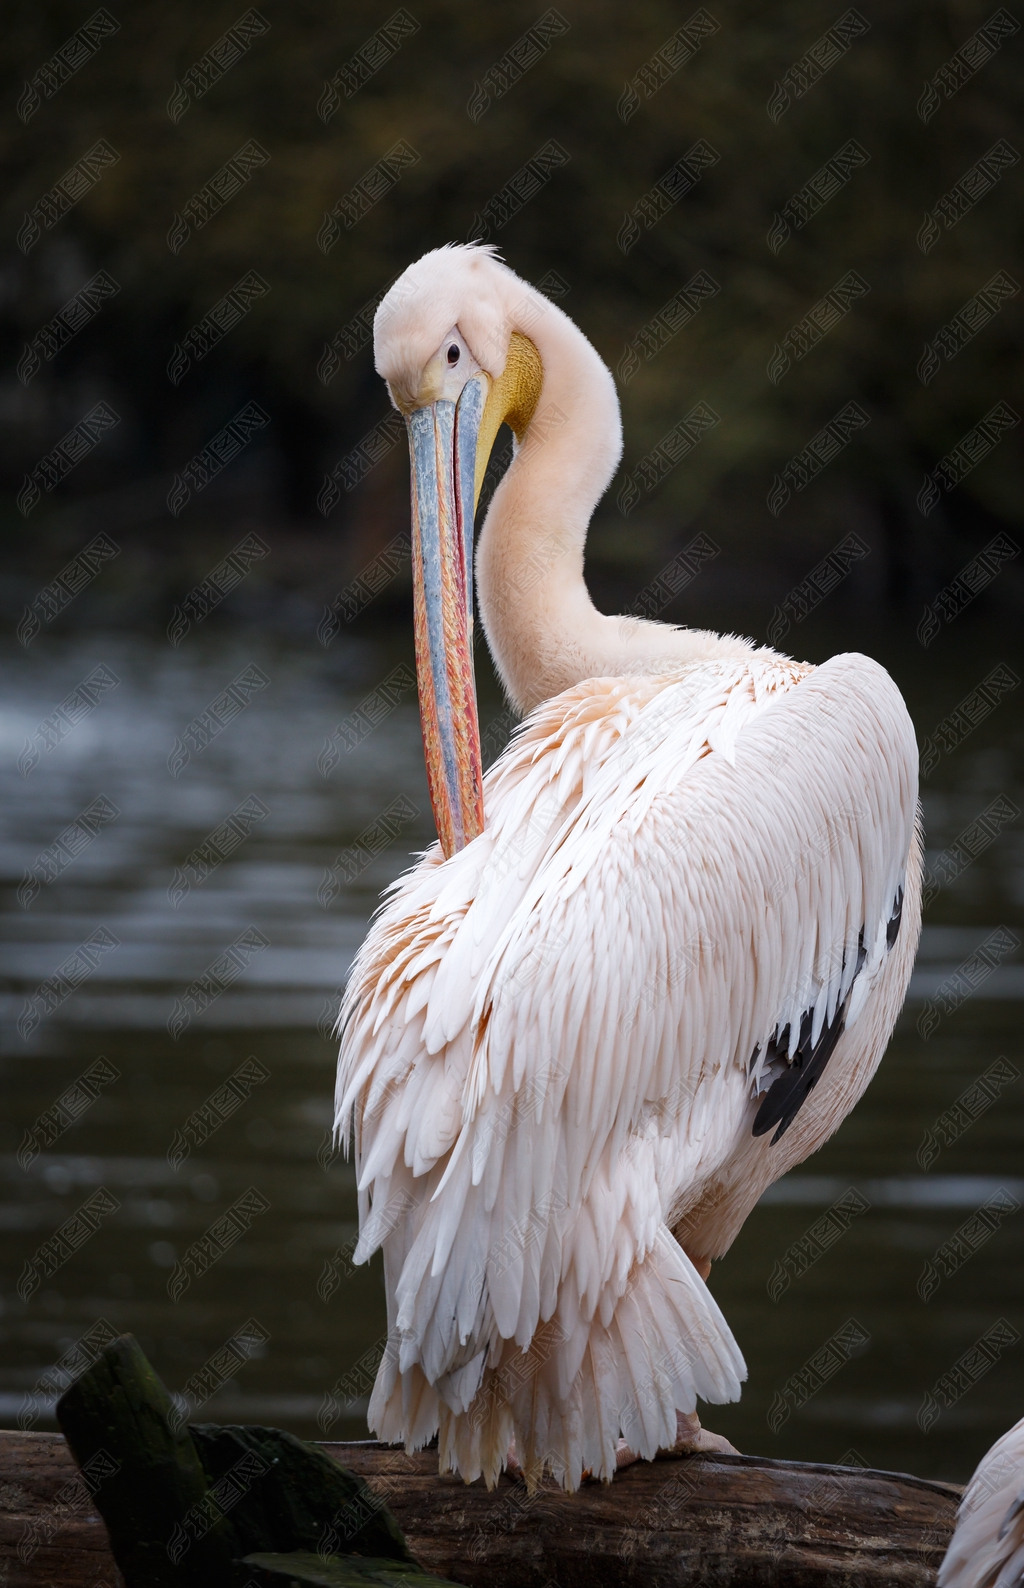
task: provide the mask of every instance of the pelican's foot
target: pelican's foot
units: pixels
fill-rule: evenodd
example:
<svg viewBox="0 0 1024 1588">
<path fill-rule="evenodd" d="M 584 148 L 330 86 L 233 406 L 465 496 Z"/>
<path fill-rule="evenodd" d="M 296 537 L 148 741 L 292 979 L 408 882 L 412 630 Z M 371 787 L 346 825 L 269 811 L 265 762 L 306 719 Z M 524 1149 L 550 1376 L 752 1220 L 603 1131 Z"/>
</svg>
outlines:
<svg viewBox="0 0 1024 1588">
<path fill-rule="evenodd" d="M 677 1411 L 677 1436 L 674 1445 L 658 1453 L 663 1455 L 684 1454 L 698 1452 L 740 1454 L 728 1440 L 702 1428 L 696 1414 L 684 1414 Z M 616 1470 L 627 1468 L 641 1459 L 629 1446 L 625 1439 L 620 1438 L 616 1445 Z"/>
<path fill-rule="evenodd" d="M 687 1455 L 695 1452 L 741 1454 L 727 1439 L 703 1428 L 696 1414 L 677 1413 L 677 1436 L 674 1445 L 658 1453 L 662 1455 Z M 616 1441 L 615 1460 L 616 1471 L 620 1471 L 643 1459 L 628 1444 L 624 1437 Z M 514 1438 L 509 1444 L 506 1460 L 506 1470 L 512 1481 L 525 1481 L 524 1474 L 519 1463 Z M 593 1478 L 589 1468 L 581 1474 L 584 1481 Z"/>
<path fill-rule="evenodd" d="M 701 1425 L 696 1413 L 686 1414 L 677 1411 L 677 1438 L 670 1452 L 683 1454 L 696 1451 L 714 1453 L 741 1454 L 728 1440 L 705 1429 Z"/>
</svg>

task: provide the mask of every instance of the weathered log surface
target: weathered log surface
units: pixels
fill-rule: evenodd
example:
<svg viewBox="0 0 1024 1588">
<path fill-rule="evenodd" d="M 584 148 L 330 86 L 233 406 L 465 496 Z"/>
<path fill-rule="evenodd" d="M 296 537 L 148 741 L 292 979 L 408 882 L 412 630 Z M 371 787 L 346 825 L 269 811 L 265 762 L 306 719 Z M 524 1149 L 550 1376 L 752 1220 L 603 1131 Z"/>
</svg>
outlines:
<svg viewBox="0 0 1024 1588">
<path fill-rule="evenodd" d="M 505 1477 L 495 1492 L 438 1475 L 434 1452 L 414 1456 L 369 1442 L 321 1446 L 380 1494 L 398 1521 L 415 1556 L 430 1570 L 477 1588 L 698 1588 L 930 1588 L 953 1527 L 959 1487 L 901 1475 L 746 1457 L 706 1456 L 641 1463 L 618 1475 L 611 1486 L 589 1482 L 573 1497 L 547 1486 L 533 1497 Z M 0 1588 L 120 1588 L 102 1522 L 60 1434 L 0 1432 Z"/>
</svg>

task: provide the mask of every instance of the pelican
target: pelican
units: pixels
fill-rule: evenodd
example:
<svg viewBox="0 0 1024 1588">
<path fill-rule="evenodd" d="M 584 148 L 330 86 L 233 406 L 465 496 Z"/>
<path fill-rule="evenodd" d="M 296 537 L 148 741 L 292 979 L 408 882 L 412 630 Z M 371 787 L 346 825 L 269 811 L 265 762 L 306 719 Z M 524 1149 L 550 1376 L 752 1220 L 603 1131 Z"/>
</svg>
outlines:
<svg viewBox="0 0 1024 1588">
<path fill-rule="evenodd" d="M 736 637 L 597 612 L 582 577 L 587 525 L 621 458 L 621 417 L 611 373 L 572 321 L 481 245 L 454 245 L 429 252 L 397 279 L 375 314 L 375 362 L 410 435 L 415 640 L 425 758 L 439 840 L 389 890 L 355 962 L 342 1004 L 335 1128 L 355 1153 L 360 1221 L 357 1262 L 382 1247 L 389 1332 L 369 1406 L 369 1426 L 382 1440 L 417 1449 L 438 1435 L 440 1469 L 493 1484 L 513 1460 L 532 1485 L 546 1468 L 567 1490 L 665 1448 L 733 1448 L 701 1428 L 695 1404 L 738 1399 L 746 1365 L 705 1280 L 766 1187 L 830 1137 L 870 1081 L 904 1000 L 919 931 L 921 870 L 915 734 L 899 691 L 879 664 L 852 653 L 813 667 Z M 477 540 L 477 606 L 503 688 L 525 721 L 483 777 L 471 655 L 474 513 L 488 456 L 503 421 L 516 443 Z"/>
<path fill-rule="evenodd" d="M 1024 1578 L 1024 1418 L 993 1444 L 979 1464 L 963 1495 L 953 1537 L 938 1573 L 937 1588 L 1018 1588 Z"/>
</svg>

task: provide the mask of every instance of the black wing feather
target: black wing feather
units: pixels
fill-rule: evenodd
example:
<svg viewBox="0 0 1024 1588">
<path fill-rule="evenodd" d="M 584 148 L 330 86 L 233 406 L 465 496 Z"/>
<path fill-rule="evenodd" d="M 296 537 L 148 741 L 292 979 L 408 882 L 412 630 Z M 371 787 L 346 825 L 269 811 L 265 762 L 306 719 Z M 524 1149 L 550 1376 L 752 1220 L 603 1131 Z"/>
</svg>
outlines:
<svg viewBox="0 0 1024 1588">
<path fill-rule="evenodd" d="M 837 1009 L 832 1021 L 824 1024 L 815 1043 L 810 1040 L 813 1010 L 806 1011 L 802 1018 L 798 1045 L 792 1058 L 788 1058 L 789 1026 L 770 1040 L 765 1050 L 768 1062 L 774 1060 L 784 1062 L 788 1068 L 773 1083 L 764 1096 L 752 1126 L 753 1136 L 760 1136 L 777 1126 L 772 1145 L 781 1138 L 820 1077 L 838 1042 L 845 1025 L 847 1000 Z"/>
<path fill-rule="evenodd" d="M 790 1030 L 788 1025 L 768 1042 L 765 1049 L 766 1065 L 783 1063 L 785 1070 L 774 1081 L 764 1096 L 753 1123 L 752 1134 L 760 1137 L 776 1126 L 773 1145 L 781 1138 L 820 1077 L 834 1050 L 844 1029 L 850 992 L 831 1020 L 824 1024 L 815 1043 L 810 1042 L 814 1010 L 806 1010 L 801 1019 L 799 1038 L 793 1058 L 788 1057 Z M 887 949 L 891 950 L 900 930 L 904 893 L 902 886 L 896 892 L 886 931 Z M 860 973 L 866 958 L 863 928 L 859 934 L 854 981 Z M 759 1053 L 756 1049 L 750 1064 L 756 1062 Z"/>
</svg>

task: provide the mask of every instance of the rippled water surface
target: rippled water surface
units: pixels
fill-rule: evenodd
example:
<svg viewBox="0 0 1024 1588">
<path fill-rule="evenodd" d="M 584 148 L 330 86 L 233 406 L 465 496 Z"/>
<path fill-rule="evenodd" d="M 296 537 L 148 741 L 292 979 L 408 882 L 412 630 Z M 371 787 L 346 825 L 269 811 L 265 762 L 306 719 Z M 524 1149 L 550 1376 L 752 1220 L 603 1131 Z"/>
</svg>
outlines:
<svg viewBox="0 0 1024 1588">
<path fill-rule="evenodd" d="M 4 945 L 1 1423 L 49 1428 L 61 1356 L 90 1331 L 133 1329 L 171 1389 L 204 1403 L 203 1418 L 274 1422 L 305 1436 L 365 1437 L 365 1403 L 385 1316 L 379 1266 L 350 1268 L 355 1209 L 352 1170 L 331 1151 L 334 1015 L 346 971 L 381 888 L 432 835 L 414 694 L 397 674 L 381 711 L 352 715 L 375 686 L 412 662 L 403 636 L 394 653 L 343 636 L 326 652 L 313 640 L 287 644 L 247 632 L 233 638 L 193 633 L 180 647 L 118 634 L 42 638 L 4 654 L 2 718 Z M 955 748 L 943 751 L 923 787 L 930 853 L 942 850 L 988 809 L 972 845 L 982 850 L 955 879 L 950 861 L 929 913 L 909 1003 L 876 1082 L 830 1145 L 769 1192 L 711 1281 L 749 1362 L 749 1381 L 738 1407 L 706 1409 L 706 1421 L 747 1451 L 964 1478 L 985 1446 L 1024 1411 L 1024 1053 L 1022 1047 L 1024 869 L 1018 808 L 1024 803 L 1023 691 L 1013 691 Z M 804 655 L 858 644 L 882 656 L 904 688 L 922 738 L 1019 643 L 962 621 L 963 632 L 904 653 L 826 630 L 801 636 Z M 336 763 L 323 774 L 317 759 L 340 722 Z M 986 942 L 984 971 L 949 979 Z M 61 705 L 90 677 L 87 707 Z"/>
</svg>

